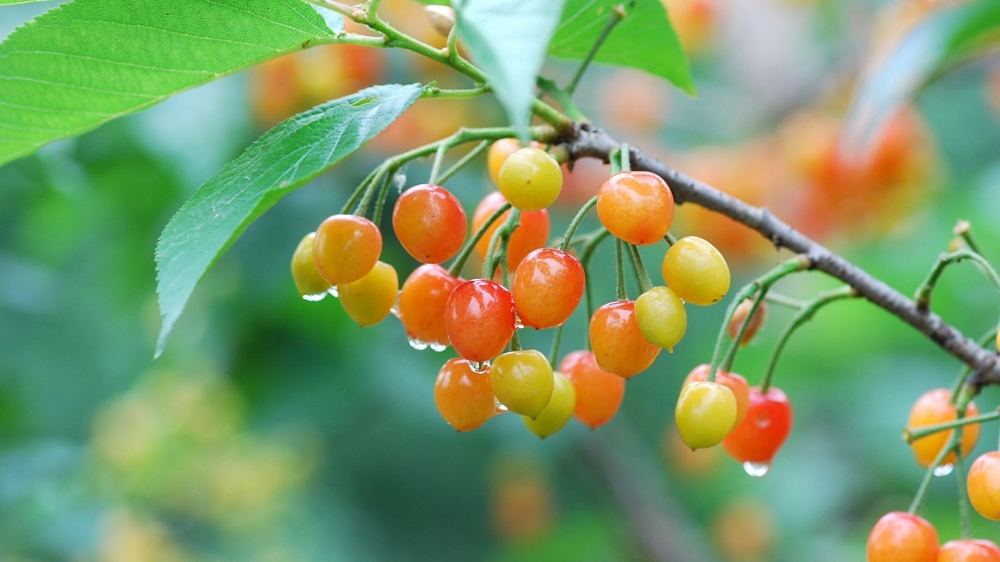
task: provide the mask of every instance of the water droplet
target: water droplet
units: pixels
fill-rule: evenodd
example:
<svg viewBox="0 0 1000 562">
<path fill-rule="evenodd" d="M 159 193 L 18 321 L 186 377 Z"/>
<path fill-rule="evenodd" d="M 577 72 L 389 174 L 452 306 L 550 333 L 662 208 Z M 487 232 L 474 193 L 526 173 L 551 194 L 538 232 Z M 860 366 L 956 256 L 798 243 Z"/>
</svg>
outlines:
<svg viewBox="0 0 1000 562">
<path fill-rule="evenodd" d="M 321 301 L 327 294 L 327 292 L 323 292 L 314 294 L 306 295 L 302 295 L 302 298 L 307 301 L 314 302 Z"/>
<path fill-rule="evenodd" d="M 408 337 L 408 342 L 411 348 L 420 351 L 424 350 L 428 348 L 428 343 L 413 337 Z"/>
<path fill-rule="evenodd" d="M 481 362 L 469 361 L 470 368 L 477 374 L 485 374 L 489 372 L 490 366 L 490 362 L 488 361 Z"/>
<path fill-rule="evenodd" d="M 339 298 L 339 294 L 338 289 L 336 285 L 331 285 L 327 292 L 332 296 L 335 298 Z"/>
<path fill-rule="evenodd" d="M 941 477 L 949 475 L 953 472 L 954 466 L 953 464 L 943 464 L 933 469 L 933 475 L 937 477 Z"/>
<path fill-rule="evenodd" d="M 498 412 L 507 412 L 508 408 L 504 405 L 497 399 L 495 397 L 495 405 Z"/>
<path fill-rule="evenodd" d="M 765 476 L 769 472 L 770 466 L 768 463 L 744 462 L 743 467 L 746 473 L 751 476 L 757 478 Z"/>
<path fill-rule="evenodd" d="M 432 342 L 428 344 L 432 351 L 438 352 L 442 352 L 447 349 L 448 345 L 436 342 Z"/>
<path fill-rule="evenodd" d="M 517 318 L 515 322 L 514 328 L 517 330 L 523 329 L 525 327 L 523 323 L 521 322 L 519 318 Z"/>
<path fill-rule="evenodd" d="M 398 307 L 394 305 L 390 310 L 390 313 L 397 318 L 400 318 L 400 315 Z"/>
</svg>

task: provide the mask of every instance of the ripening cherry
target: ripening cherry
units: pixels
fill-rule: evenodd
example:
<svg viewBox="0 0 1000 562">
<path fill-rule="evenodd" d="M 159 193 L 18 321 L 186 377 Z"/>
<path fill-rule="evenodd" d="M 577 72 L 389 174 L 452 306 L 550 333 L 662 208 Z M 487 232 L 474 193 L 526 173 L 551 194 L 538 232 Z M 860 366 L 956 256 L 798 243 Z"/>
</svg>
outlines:
<svg viewBox="0 0 1000 562">
<path fill-rule="evenodd" d="M 514 333 L 516 320 L 513 300 L 508 290 L 497 282 L 480 279 L 474 279 L 460 284 L 453 290 L 447 301 L 445 309 L 445 326 L 449 340 L 456 352 L 462 357 L 470 361 L 481 362 L 487 361 L 502 353 Z"/>
<path fill-rule="evenodd" d="M 991 451 L 980 456 L 971 465 L 967 479 L 967 489 L 970 502 L 977 511 L 984 517 L 988 519 L 1000 521 L 1000 451 Z"/>
<path fill-rule="evenodd" d="M 536 419 L 545 408 L 552 396 L 555 383 L 553 371 L 546 357 L 537 350 L 520 350 L 504 353 L 495 359 L 490 368 L 489 375 L 492 389 L 498 401 L 512 412 Z"/>
<path fill-rule="evenodd" d="M 517 267 L 511 290 L 517 312 L 523 324 L 536 329 L 543 329 L 561 325 L 571 316 L 579 303 L 585 291 L 585 274 L 581 263 L 573 256 L 565 251 L 549 248 L 542 248 L 529 253 Z"/>
<path fill-rule="evenodd" d="M 573 415 L 576 401 L 576 395 L 574 385 L 565 375 L 559 372 L 554 372 L 554 384 L 550 400 L 541 412 L 533 419 L 528 416 L 522 416 L 523 422 L 530 431 L 542 439 L 546 438 L 562 429 Z"/>
<path fill-rule="evenodd" d="M 667 251 L 662 264 L 662 274 L 667 285 L 676 292 L 679 297 L 688 303 L 701 306 L 711 305 L 722 299 L 730 289 L 730 272 L 724 257 L 714 246 L 705 240 L 694 236 L 688 236 L 679 240 Z"/>
<path fill-rule="evenodd" d="M 637 322 L 643 337 L 649 342 L 667 350 L 672 353 L 673 348 L 683 337 L 687 327 L 687 316 L 682 300 L 668 287 L 659 286 L 651 289 L 639 297 L 635 302 L 635 313 Z"/>
<path fill-rule="evenodd" d="M 730 322 L 727 328 L 727 332 L 730 338 L 735 340 L 743 324 L 747 319 L 754 302 L 750 299 L 746 299 L 738 305 Z M 767 304 L 763 300 L 758 306 L 751 319 L 740 343 L 741 347 L 747 345 L 754 337 L 760 329 L 766 319 L 767 313 Z"/>
<path fill-rule="evenodd" d="M 790 433 L 793 421 L 792 409 L 786 395 L 779 389 L 771 386 L 765 396 L 757 386 L 750 389 L 748 408 L 743 421 L 736 425 L 723 441 L 724 448 L 731 457 L 743 464 L 745 470 L 752 476 L 763 476 L 769 469 L 774 457 Z"/>
<path fill-rule="evenodd" d="M 511 154 L 501 166 L 498 177 L 498 186 L 500 191 L 513 207 L 525 211 L 536 211 L 546 208 L 554 202 L 562 189 L 563 178 L 561 166 L 543 150 L 533 147 L 519 149 Z"/>
<path fill-rule="evenodd" d="M 454 358 L 447 361 L 438 373 L 434 388 L 434 400 L 439 412 L 446 421 L 458 431 L 469 431 L 477 428 L 498 413 L 493 393 L 491 389 L 489 376 L 475 372 L 466 360 Z"/>
<path fill-rule="evenodd" d="M 392 217 L 394 231 L 401 244 L 411 256 L 423 263 L 438 264 L 452 258 L 462 248 L 467 232 L 467 218 L 464 210 L 457 198 L 444 188 L 436 185 L 422 184 L 411 188 L 402 193 L 395 205 Z"/>
<path fill-rule="evenodd" d="M 324 220 L 317 229 L 313 244 L 313 258 L 316 268 L 323 277 L 333 285 L 355 282 L 371 271 L 380 256 L 382 247 L 382 237 L 376 225 L 366 218 L 354 215 L 333 215 Z"/>
<path fill-rule="evenodd" d="M 502 165 L 512 153 L 522 148 L 518 139 L 514 138 L 504 138 L 496 141 L 491 145 L 488 151 L 487 158 L 488 171 L 492 181 L 495 186 L 499 187 L 499 173 Z"/>
<path fill-rule="evenodd" d="M 594 313 L 589 326 L 589 335 L 592 348 L 598 364 L 603 370 L 628 378 L 650 367 L 662 349 L 647 341 L 642 335 L 636 319 L 634 301 L 616 301 L 602 306 Z"/>
<path fill-rule="evenodd" d="M 366 327 L 379 323 L 388 316 L 397 299 L 399 288 L 398 277 L 395 270 L 391 265 L 378 261 L 369 273 L 355 282 L 338 285 L 338 292 L 341 303 L 346 313 L 361 327 Z"/>
<path fill-rule="evenodd" d="M 418 345 L 427 344 L 439 349 L 450 344 L 445 324 L 445 312 L 448 299 L 454 289 L 462 283 L 461 279 L 452 276 L 441 266 L 427 263 L 414 270 L 405 282 L 399 295 L 399 316 L 409 338 Z"/>
<path fill-rule="evenodd" d="M 708 448 L 717 445 L 733 428 L 736 420 L 737 410 L 735 395 L 728 388 L 718 383 L 696 381 L 683 386 L 675 410 L 675 418 L 678 431 L 685 444 L 692 449 Z"/>
<path fill-rule="evenodd" d="M 934 389 L 925 393 L 916 401 L 911 409 L 907 425 L 911 429 L 957 420 L 957 410 L 951 402 L 951 392 L 946 389 Z M 950 438 L 954 429 L 935 433 L 912 442 L 910 445 L 914 453 L 916 461 L 921 467 L 929 467 Z M 961 449 L 963 457 L 968 455 L 976 445 L 980 431 L 980 424 L 970 424 L 963 427 Z M 970 402 L 966 411 L 966 417 L 978 416 L 979 411 L 974 403 Z M 942 461 L 942 466 L 953 466 L 956 460 L 955 454 L 951 453 Z"/>
<path fill-rule="evenodd" d="M 962 540 L 949 541 L 940 547 L 936 562 L 1000 562 L 1000 549 L 992 541 L 977 539 L 966 539 Z"/>
<path fill-rule="evenodd" d="M 521 213 L 519 226 L 513 232 L 508 243 L 508 269 L 512 271 L 516 269 L 525 256 L 532 251 L 544 247 L 548 242 L 551 227 L 549 215 L 547 210 L 543 210 Z M 507 202 L 500 192 L 493 192 L 485 197 L 479 204 L 474 213 L 472 223 L 472 231 L 477 232 L 490 216 Z M 493 223 L 475 246 L 476 253 L 485 260 L 491 238 L 496 229 L 509 217 L 509 210 L 504 213 Z"/>
<path fill-rule="evenodd" d="M 748 384 L 744 377 L 736 373 L 725 372 L 720 369 L 716 373 L 715 382 L 727 387 L 733 394 L 736 401 L 737 411 L 735 424 L 740 424 L 746 415 L 749 404 L 750 396 L 750 392 Z M 707 381 L 711 365 L 703 364 L 694 368 L 688 375 L 683 383 L 684 386 L 696 381 Z"/>
<path fill-rule="evenodd" d="M 867 562 L 937 562 L 938 550 L 938 532 L 928 521 L 917 515 L 904 512 L 890 512 L 879 519 L 870 532 L 867 544 Z"/>
<path fill-rule="evenodd" d="M 291 266 L 294 281 L 301 296 L 306 300 L 317 301 L 322 299 L 330 288 L 331 284 L 319 274 L 313 260 L 313 243 L 316 233 L 308 233 L 299 243 L 293 255 Z"/>
<path fill-rule="evenodd" d="M 647 172 L 621 172 L 610 177 L 599 189 L 596 207 L 600 222 L 616 237 L 634 245 L 651 245 L 661 240 L 668 232 L 674 216 L 674 201 L 673 196 L 667 184 L 660 176 Z"/>
<path fill-rule="evenodd" d="M 559 369 L 573 384 L 576 396 L 574 415 L 582 423 L 594 429 L 610 421 L 618 411 L 625 393 L 625 379 L 601 369 L 592 351 L 575 351 L 564 357 Z"/>
</svg>

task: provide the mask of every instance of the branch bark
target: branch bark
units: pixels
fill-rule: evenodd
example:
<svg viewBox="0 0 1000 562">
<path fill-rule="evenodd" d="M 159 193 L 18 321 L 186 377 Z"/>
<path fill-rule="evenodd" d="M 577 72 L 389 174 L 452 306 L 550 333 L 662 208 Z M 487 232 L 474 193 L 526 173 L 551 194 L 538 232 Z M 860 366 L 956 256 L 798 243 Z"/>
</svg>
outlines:
<svg viewBox="0 0 1000 562">
<path fill-rule="evenodd" d="M 979 385 L 1000 382 L 1000 362 L 997 355 L 984 349 L 932 312 L 920 309 L 915 302 L 847 260 L 778 219 L 765 208 L 754 207 L 715 188 L 691 178 L 633 147 L 630 150 L 632 169 L 652 172 L 662 177 L 670 186 L 677 203 L 693 203 L 729 217 L 748 226 L 772 242 L 775 246 L 808 256 L 816 270 L 822 271 L 852 286 L 860 296 L 896 316 L 922 333 L 947 352 L 972 368 L 975 374 L 970 380 L 970 384 Z M 620 143 L 602 130 L 584 122 L 575 126 L 572 133 L 562 137 L 559 142 L 567 151 L 571 160 L 587 157 L 595 158 L 608 162 L 611 153 L 619 147 Z"/>
</svg>

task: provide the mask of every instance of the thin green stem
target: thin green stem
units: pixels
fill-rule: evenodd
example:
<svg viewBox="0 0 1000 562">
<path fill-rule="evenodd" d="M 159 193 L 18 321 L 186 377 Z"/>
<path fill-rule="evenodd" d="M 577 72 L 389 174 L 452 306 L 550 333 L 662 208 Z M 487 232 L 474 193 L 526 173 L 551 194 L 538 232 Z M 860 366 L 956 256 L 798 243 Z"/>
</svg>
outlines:
<svg viewBox="0 0 1000 562">
<path fill-rule="evenodd" d="M 608 230 L 601 226 L 598 230 L 589 235 L 588 240 L 584 245 L 580 260 L 585 272 L 585 279 L 590 279 L 589 268 L 589 263 L 592 256 L 601 242 L 607 238 L 610 234 Z M 595 308 L 594 303 L 592 287 L 592 282 L 585 282 L 585 292 L 587 304 L 587 316 L 588 322 L 593 316 Z M 586 338 L 586 348 L 590 351 L 591 347 L 589 335 Z"/>
<path fill-rule="evenodd" d="M 645 293 L 653 287 L 651 280 L 646 270 L 639 252 L 637 246 L 633 244 L 629 244 L 633 265 L 636 271 L 637 278 L 641 293 Z"/>
<path fill-rule="evenodd" d="M 969 500 L 965 480 L 965 472 L 964 459 L 961 453 L 961 448 L 959 445 L 956 449 L 956 460 L 954 470 L 956 476 L 957 490 L 961 528 L 961 536 L 964 540 L 972 538 L 971 523 L 971 516 L 969 508 Z M 961 443 L 960 429 L 957 442 Z"/>
<path fill-rule="evenodd" d="M 979 268 L 995 287 L 1000 295 L 1000 277 L 989 262 L 981 255 L 971 250 L 959 250 L 951 253 L 942 254 L 937 261 L 926 278 L 916 291 L 914 299 L 918 308 L 925 311 L 929 309 L 931 296 L 934 289 L 941 275 L 947 266 L 966 260 L 971 260 L 978 264 Z"/>
<path fill-rule="evenodd" d="M 954 403 L 963 384 L 972 373 L 972 368 L 966 364 L 963 364 L 955 380 L 950 388 L 951 392 L 951 402 Z M 1000 325 L 987 331 L 978 341 L 979 346 L 985 348 L 987 346 L 995 343 Z"/>
<path fill-rule="evenodd" d="M 374 179 L 380 168 L 377 168 L 368 174 L 353 192 L 341 209 L 340 214 L 347 214 L 352 209 L 363 194 L 365 193 L 368 186 Z"/>
<path fill-rule="evenodd" d="M 730 372 L 738 350 L 741 346 L 738 344 L 742 342 L 753 318 L 759 307 L 766 297 L 770 287 L 761 287 L 755 298 L 753 298 L 750 310 L 742 322 L 735 338 L 733 338 L 733 344 L 731 344 L 720 366 L 721 370 L 725 372 Z"/>
<path fill-rule="evenodd" d="M 628 300 L 623 261 L 622 240 L 615 238 L 616 262 L 617 273 L 616 296 L 617 300 L 622 301 Z"/>
<path fill-rule="evenodd" d="M 450 147 L 445 143 L 443 143 L 438 146 L 429 176 L 428 183 L 432 185 L 438 185 L 438 178 L 444 157 Z"/>
<path fill-rule="evenodd" d="M 797 329 L 810 320 L 820 308 L 836 301 L 849 298 L 856 298 L 858 295 L 853 287 L 845 286 L 834 290 L 822 293 L 812 300 L 806 303 L 793 318 L 780 336 L 769 361 L 761 385 L 761 392 L 766 393 L 771 383 L 776 365 L 784 348 L 791 336 Z"/>
<path fill-rule="evenodd" d="M 390 170 L 377 197 L 375 209 L 373 215 L 373 221 L 377 227 L 380 223 L 383 211 L 384 205 L 391 187 L 396 183 L 396 176 L 399 170 Z"/>
<path fill-rule="evenodd" d="M 556 329 L 552 345 L 549 356 L 549 361 L 554 371 L 557 367 L 558 356 L 565 324 L 561 324 Z"/>
<path fill-rule="evenodd" d="M 922 426 L 918 428 L 905 428 L 903 432 L 903 438 L 905 442 L 910 443 L 934 434 L 971 424 L 983 423 L 1000 419 L 1000 410 L 995 411 L 970 417 L 965 417 L 947 422 L 932 425 Z"/>
<path fill-rule="evenodd" d="M 958 442 L 957 433 L 953 433 L 951 437 L 946 444 L 941 450 L 933 462 L 927 469 L 915 496 L 909 507 L 908 512 L 915 515 L 921 508 L 934 476 L 934 472 L 941 464 L 948 454 L 954 450 Z"/>
<path fill-rule="evenodd" d="M 487 252 L 487 256 L 484 265 L 482 277 L 485 279 L 493 279 L 498 266 L 501 262 L 506 264 L 506 254 L 507 240 L 519 224 L 521 210 L 514 208 L 510 213 L 504 223 L 499 226 L 492 236 Z"/>
<path fill-rule="evenodd" d="M 444 183 L 489 148 L 490 141 L 483 141 L 441 174 L 437 179 L 439 185 Z"/>
<path fill-rule="evenodd" d="M 953 230 L 954 234 L 961 237 L 971 251 L 981 255 L 983 254 L 980 246 L 972 234 L 971 223 L 965 220 L 959 220 Z"/>
<path fill-rule="evenodd" d="M 512 207 L 509 203 L 505 203 L 491 215 L 466 243 L 457 256 L 447 272 L 453 277 L 458 277 L 465 263 L 477 244 L 493 224 L 507 211 Z"/>
<path fill-rule="evenodd" d="M 619 150 L 620 166 L 620 171 L 625 172 L 631 171 L 631 160 L 630 149 L 627 143 L 622 143 Z"/>
<path fill-rule="evenodd" d="M 384 182 L 388 181 L 389 169 L 391 166 L 386 162 L 378 168 L 375 177 L 368 186 L 356 209 L 356 214 L 363 216 L 366 214 L 371 201 L 377 193 L 381 191 Z"/>
<path fill-rule="evenodd" d="M 800 309 L 805 305 L 804 301 L 798 300 L 779 293 L 769 292 L 766 297 L 766 301 L 793 309 Z"/>
<path fill-rule="evenodd" d="M 580 81 L 599 50 L 616 25 L 627 16 L 622 5 L 618 5 L 612 9 L 609 18 L 592 47 L 582 62 L 565 90 L 571 97 L 576 90 Z"/>
<path fill-rule="evenodd" d="M 568 226 L 559 247 L 559 250 L 566 251 L 570 245 L 573 236 L 586 214 L 596 205 L 597 198 L 595 195 L 581 207 Z"/>
<path fill-rule="evenodd" d="M 444 89 L 433 86 L 426 87 L 419 97 L 422 99 L 468 99 L 475 98 L 490 92 L 491 89 L 489 85 L 484 84 L 474 88 L 462 89 Z"/>
<path fill-rule="evenodd" d="M 569 117 L 578 122 L 589 122 L 589 120 L 582 112 L 576 104 L 572 97 L 572 93 L 559 88 L 554 81 L 543 77 L 538 77 L 537 82 L 540 89 L 558 103 Z"/>
<path fill-rule="evenodd" d="M 668 244 L 668 246 L 672 246 L 677 243 L 677 239 L 671 234 L 668 232 L 664 237 L 665 240 Z"/>
</svg>

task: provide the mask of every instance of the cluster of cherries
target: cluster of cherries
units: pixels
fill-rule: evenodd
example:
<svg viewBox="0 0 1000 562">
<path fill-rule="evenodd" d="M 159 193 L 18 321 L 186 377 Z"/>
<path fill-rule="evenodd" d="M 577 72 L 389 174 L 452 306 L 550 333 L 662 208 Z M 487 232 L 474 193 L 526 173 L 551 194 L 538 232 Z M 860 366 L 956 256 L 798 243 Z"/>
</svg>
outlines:
<svg viewBox="0 0 1000 562">
<path fill-rule="evenodd" d="M 867 548 L 867 562 L 1000 562 L 1000 549 L 991 541 L 979 539 L 967 539 L 951 541 L 939 546 L 938 533 L 932 524 L 915 513 L 896 511 L 884 515 L 874 526 L 869 536 Z M 967 492 L 971 505 L 983 516 L 992 520 L 1000 520 L 1000 451 L 992 451 L 979 456 L 970 467 L 966 481 Z M 911 409 L 908 422 L 909 430 L 956 421 L 959 415 L 950 390 L 933 389 L 920 396 Z M 931 468 L 951 439 L 953 430 L 935 432 L 910 443 L 917 463 L 924 468 Z M 980 435 L 980 424 L 972 423 L 964 426 L 958 448 L 964 458 L 974 449 Z M 956 452 L 950 452 L 934 469 L 934 475 L 945 476 L 955 469 Z M 979 413 L 975 403 L 969 402 L 965 415 L 972 417 Z"/>
</svg>

